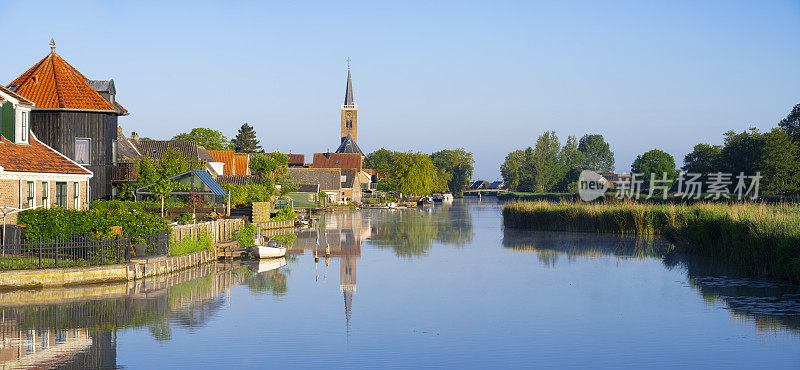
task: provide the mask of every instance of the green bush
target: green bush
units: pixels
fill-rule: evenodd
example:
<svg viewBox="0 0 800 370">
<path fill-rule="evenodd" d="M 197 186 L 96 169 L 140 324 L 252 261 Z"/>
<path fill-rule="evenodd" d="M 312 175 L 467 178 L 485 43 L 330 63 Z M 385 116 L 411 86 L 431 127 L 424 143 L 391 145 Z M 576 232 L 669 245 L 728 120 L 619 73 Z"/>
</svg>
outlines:
<svg viewBox="0 0 800 370">
<path fill-rule="evenodd" d="M 173 240 L 170 243 L 170 255 L 182 255 L 195 252 L 211 249 L 214 244 L 210 235 L 206 233 L 201 233 L 197 239 L 189 237 L 177 242 Z"/>
<path fill-rule="evenodd" d="M 27 242 L 41 241 L 52 241 L 56 238 L 66 238 L 78 234 L 88 234 L 93 233 L 108 234 L 113 226 L 121 226 L 124 234 L 134 236 L 150 236 L 159 231 L 167 230 L 167 222 L 159 216 L 136 208 L 110 209 L 91 209 L 87 211 L 61 208 L 54 208 L 50 209 L 38 209 L 21 212 L 18 218 L 18 224 L 26 226 L 25 237 Z"/>
<path fill-rule="evenodd" d="M 240 247 L 244 248 L 248 248 L 254 246 L 253 238 L 255 237 L 256 233 L 256 228 L 254 224 L 251 223 L 240 229 L 236 237 L 236 238 L 239 243 Z"/>
<path fill-rule="evenodd" d="M 174 221 L 183 224 L 191 223 L 193 220 L 193 215 L 190 213 L 184 213 L 175 218 Z"/>
<path fill-rule="evenodd" d="M 293 220 L 297 218 L 297 214 L 295 212 L 292 208 L 286 207 L 287 208 L 283 208 L 278 211 L 276 216 L 271 219 L 270 221 L 282 221 Z"/>
</svg>

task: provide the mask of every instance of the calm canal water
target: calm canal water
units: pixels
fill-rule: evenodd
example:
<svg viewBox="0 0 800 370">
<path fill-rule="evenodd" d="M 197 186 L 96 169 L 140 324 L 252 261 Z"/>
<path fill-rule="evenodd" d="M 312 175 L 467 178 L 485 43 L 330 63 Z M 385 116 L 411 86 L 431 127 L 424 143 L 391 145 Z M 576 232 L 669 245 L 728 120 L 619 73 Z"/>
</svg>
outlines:
<svg viewBox="0 0 800 370">
<path fill-rule="evenodd" d="M 421 367 L 498 368 L 540 367 L 731 368 L 800 368 L 800 288 L 780 282 L 741 278 L 720 266 L 681 255 L 664 242 L 585 234 L 528 232 L 503 229 L 499 206 L 494 200 L 459 200 L 424 210 L 347 212 L 328 214 L 316 228 L 299 233 L 286 260 L 257 263 L 216 263 L 141 282 L 27 291 L 0 292 L 0 366 L 170 368 L 257 368 L 277 366 L 288 368 L 417 368 Z M 330 244 L 332 257 L 315 259 L 316 242 Z"/>
</svg>

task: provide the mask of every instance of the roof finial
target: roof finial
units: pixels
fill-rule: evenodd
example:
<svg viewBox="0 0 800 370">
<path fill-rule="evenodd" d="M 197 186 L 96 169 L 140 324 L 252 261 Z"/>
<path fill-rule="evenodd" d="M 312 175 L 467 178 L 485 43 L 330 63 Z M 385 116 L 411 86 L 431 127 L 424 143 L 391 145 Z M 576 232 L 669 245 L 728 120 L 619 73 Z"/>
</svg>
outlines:
<svg viewBox="0 0 800 370">
<path fill-rule="evenodd" d="M 55 53 L 55 48 L 56 50 L 55 43 L 55 42 L 53 38 L 52 37 L 49 44 L 51 48 L 51 53 Z"/>
<path fill-rule="evenodd" d="M 350 70 L 350 64 L 351 60 L 349 56 L 347 58 L 348 70 Z"/>
</svg>

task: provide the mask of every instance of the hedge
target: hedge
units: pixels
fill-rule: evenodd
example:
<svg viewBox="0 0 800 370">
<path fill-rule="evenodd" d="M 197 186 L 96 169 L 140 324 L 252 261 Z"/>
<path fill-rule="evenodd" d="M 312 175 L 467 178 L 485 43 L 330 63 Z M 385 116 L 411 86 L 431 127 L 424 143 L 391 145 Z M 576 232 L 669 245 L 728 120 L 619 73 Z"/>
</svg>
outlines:
<svg viewBox="0 0 800 370">
<path fill-rule="evenodd" d="M 153 236 L 157 231 L 167 230 L 167 222 L 159 216 L 142 210 L 133 208 L 119 209 L 91 209 L 87 211 L 61 208 L 53 208 L 51 209 L 38 209 L 21 212 L 18 218 L 18 224 L 26 226 L 25 237 L 27 242 L 44 241 L 53 241 L 56 237 L 65 238 L 76 235 L 95 233 L 103 235 L 109 235 L 112 226 L 121 226 L 124 234 L 134 236 Z"/>
</svg>

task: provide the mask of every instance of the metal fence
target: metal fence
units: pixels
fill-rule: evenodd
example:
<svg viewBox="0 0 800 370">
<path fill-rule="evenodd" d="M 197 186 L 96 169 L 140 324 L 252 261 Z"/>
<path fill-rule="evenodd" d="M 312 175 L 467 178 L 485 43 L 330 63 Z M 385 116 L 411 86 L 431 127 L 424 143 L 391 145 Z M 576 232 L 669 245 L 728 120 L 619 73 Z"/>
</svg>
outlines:
<svg viewBox="0 0 800 370">
<path fill-rule="evenodd" d="M 8 244 L 0 246 L 0 270 L 60 268 L 107 265 L 129 262 L 135 254 L 133 244 L 146 244 L 145 253 L 139 257 L 169 254 L 169 231 L 164 231 L 156 234 L 144 237 L 119 236 L 109 239 L 98 239 L 92 235 L 77 235 L 66 238 L 57 238 L 52 241 L 43 241 Z"/>
</svg>

